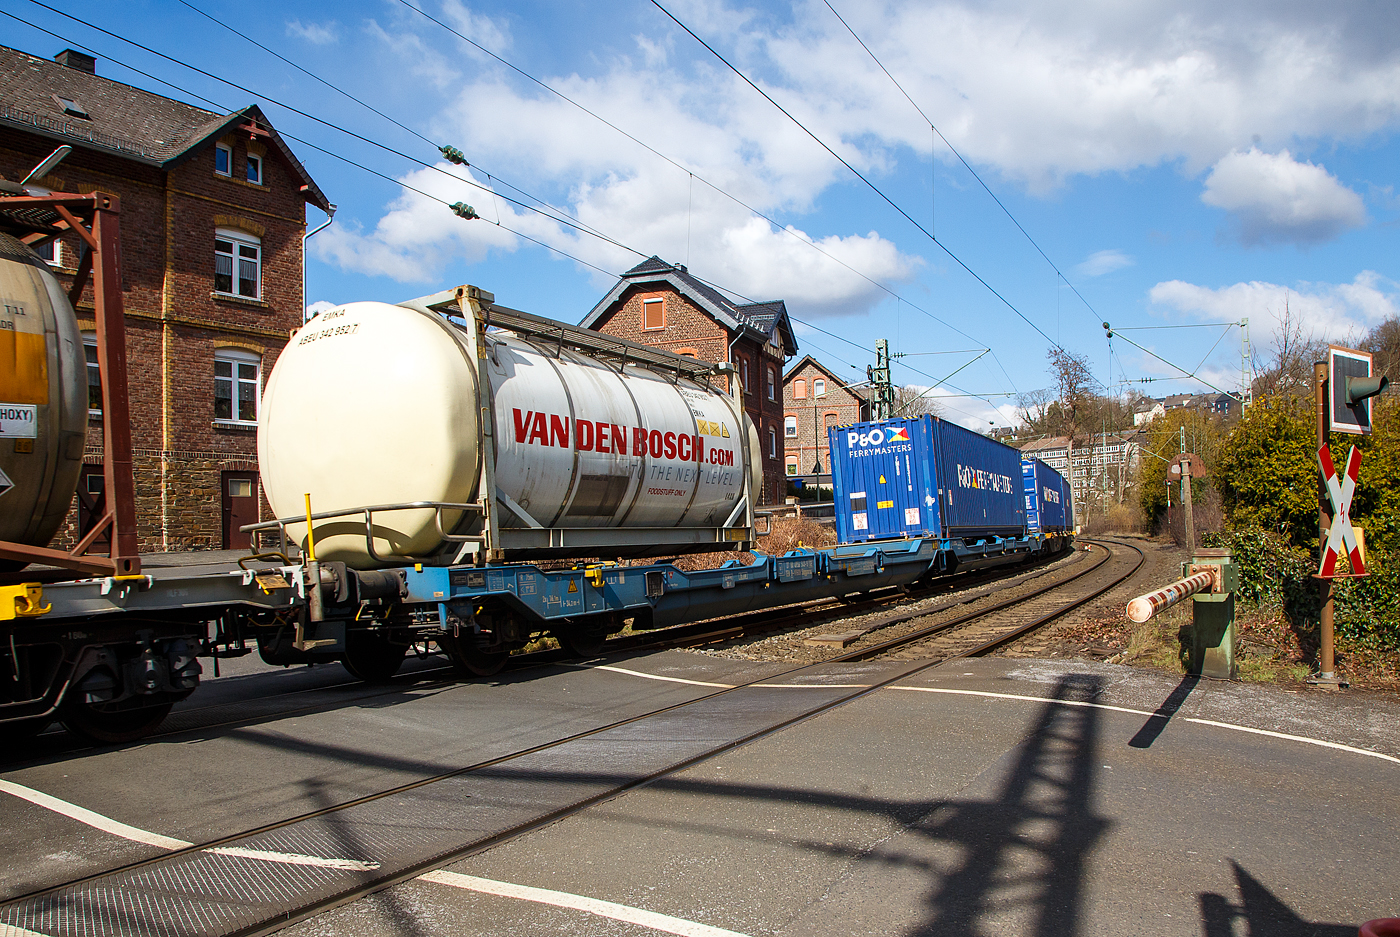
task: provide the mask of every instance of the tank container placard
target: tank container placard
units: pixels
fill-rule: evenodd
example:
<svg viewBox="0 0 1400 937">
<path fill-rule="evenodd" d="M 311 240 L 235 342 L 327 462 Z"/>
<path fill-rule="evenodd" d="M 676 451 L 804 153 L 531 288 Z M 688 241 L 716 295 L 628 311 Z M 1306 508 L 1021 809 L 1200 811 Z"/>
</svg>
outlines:
<svg viewBox="0 0 1400 937">
<path fill-rule="evenodd" d="M 33 405 L 16 404 L 0 402 L 0 438 L 37 438 L 38 422 L 37 407 Z"/>
<path fill-rule="evenodd" d="M 927 424 L 920 420 L 893 420 L 828 429 L 828 438 L 832 460 L 835 507 L 838 535 L 842 542 L 909 536 L 939 536 L 940 516 L 930 456 L 932 447 Z"/>
</svg>

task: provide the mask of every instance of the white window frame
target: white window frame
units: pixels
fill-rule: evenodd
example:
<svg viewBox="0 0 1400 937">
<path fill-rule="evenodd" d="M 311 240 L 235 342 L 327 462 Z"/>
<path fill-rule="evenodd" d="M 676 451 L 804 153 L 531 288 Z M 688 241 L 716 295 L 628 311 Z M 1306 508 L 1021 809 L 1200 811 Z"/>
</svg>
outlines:
<svg viewBox="0 0 1400 937">
<path fill-rule="evenodd" d="M 786 476 L 796 476 L 798 473 L 798 462 L 797 457 L 787 457 L 786 462 Z"/>
<path fill-rule="evenodd" d="M 777 458 L 777 441 L 776 430 L 769 426 L 769 440 L 770 444 L 769 449 L 769 458 Z"/>
<path fill-rule="evenodd" d="M 642 318 L 641 323 L 643 331 L 657 331 L 664 330 L 666 326 L 666 311 L 664 297 L 644 300 L 642 304 Z M 648 325 L 648 314 L 653 311 L 660 311 L 660 324 L 654 325 Z"/>
<path fill-rule="evenodd" d="M 263 280 L 262 246 L 260 238 L 241 230 L 220 227 L 215 229 L 215 290 L 216 294 L 254 300 L 261 300 Z M 243 278 L 240 274 L 243 270 L 242 264 L 251 260 L 254 265 L 256 276 L 254 293 L 250 294 L 241 292 L 240 288 Z M 219 290 L 217 280 L 220 257 L 230 258 L 230 290 Z M 218 241 L 231 242 L 232 246 L 231 253 L 220 251 Z M 250 259 L 244 252 L 250 249 L 255 253 Z"/>
<path fill-rule="evenodd" d="M 249 153 L 245 155 L 245 178 L 247 182 L 257 185 L 263 185 L 264 169 L 263 157 L 258 155 Z"/>
<path fill-rule="evenodd" d="M 813 384 L 813 398 L 820 398 L 826 396 L 826 381 L 823 379 L 814 379 Z"/>
<path fill-rule="evenodd" d="M 232 147 L 227 144 L 221 143 L 217 143 L 215 147 L 215 164 L 214 172 L 219 175 L 232 178 L 233 170 L 233 152 Z M 218 161 L 219 154 L 223 154 L 225 161 L 225 168 L 221 170 Z"/>
<path fill-rule="evenodd" d="M 775 369 L 771 366 L 767 366 L 767 399 L 770 401 L 776 401 L 776 378 Z"/>
<path fill-rule="evenodd" d="M 793 381 L 793 393 L 794 399 L 807 399 L 808 388 L 806 379 L 799 378 Z"/>
<path fill-rule="evenodd" d="M 81 332 L 84 357 L 86 384 L 87 388 L 98 387 L 97 407 L 92 406 L 91 390 L 89 388 L 88 411 L 89 417 L 101 418 L 103 413 L 101 406 L 101 375 L 97 352 L 97 337 L 95 332 Z M 97 376 L 97 383 L 93 383 L 93 376 Z"/>
<path fill-rule="evenodd" d="M 219 425 L 255 427 L 260 414 L 261 398 L 261 356 L 255 353 L 233 348 L 216 349 L 214 356 L 215 410 L 214 422 Z M 253 419 L 242 417 L 238 403 L 240 399 L 239 392 L 242 384 L 252 384 L 254 388 L 253 397 Z M 227 382 L 230 386 L 230 415 L 226 417 L 219 416 L 217 412 L 218 391 L 220 382 Z M 224 377 L 218 373 L 220 364 L 230 364 L 230 374 Z M 251 366 L 255 371 L 250 379 L 241 374 L 241 367 Z"/>
<path fill-rule="evenodd" d="M 785 438 L 796 438 L 798 434 L 798 418 L 794 415 L 786 415 L 784 418 Z"/>
</svg>

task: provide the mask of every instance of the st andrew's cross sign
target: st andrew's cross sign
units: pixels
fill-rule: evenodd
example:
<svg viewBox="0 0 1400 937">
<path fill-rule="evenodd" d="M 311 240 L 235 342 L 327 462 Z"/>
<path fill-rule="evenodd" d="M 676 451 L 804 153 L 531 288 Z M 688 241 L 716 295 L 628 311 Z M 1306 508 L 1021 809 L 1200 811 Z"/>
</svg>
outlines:
<svg viewBox="0 0 1400 937">
<path fill-rule="evenodd" d="M 1329 499 L 1333 508 L 1333 515 L 1318 574 L 1319 578 L 1338 578 L 1335 566 L 1344 545 L 1350 558 L 1353 577 L 1368 576 L 1356 535 L 1351 523 L 1350 509 L 1358 477 L 1361 454 L 1354 445 L 1350 448 L 1344 474 L 1339 477 L 1334 466 L 1329 447 L 1325 444 L 1318 449 L 1318 457 Z"/>
</svg>

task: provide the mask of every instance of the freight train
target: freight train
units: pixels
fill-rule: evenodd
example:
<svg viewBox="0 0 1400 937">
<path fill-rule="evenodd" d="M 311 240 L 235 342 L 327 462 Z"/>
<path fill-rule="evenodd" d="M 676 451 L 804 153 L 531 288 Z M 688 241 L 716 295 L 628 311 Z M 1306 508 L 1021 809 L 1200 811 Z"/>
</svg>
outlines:
<svg viewBox="0 0 1400 937">
<path fill-rule="evenodd" d="M 439 649 L 465 672 L 488 676 L 537 635 L 550 633 L 575 654 L 590 655 L 627 622 L 640 629 L 906 584 L 964 569 L 1018 562 L 1067 544 L 1067 516 L 1002 504 L 1014 492 L 1020 505 L 1019 453 L 942 421 L 891 421 L 839 428 L 831 439 L 846 455 L 837 481 L 839 545 L 687 572 L 660 556 L 718 550 L 750 551 L 758 537 L 759 444 L 730 365 L 704 363 L 501 306 L 485 290 L 464 287 L 400 304 L 355 303 L 322 312 L 291 337 L 264 389 L 258 442 L 262 482 L 276 519 L 250 526 L 256 547 L 235 569 L 182 567 L 84 579 L 25 570 L 0 590 L 0 728 L 34 733 L 58 717 L 72 730 L 101 741 L 124 741 L 149 733 L 199 681 L 199 657 L 220 659 L 257 651 L 272 665 L 337 661 L 366 681 L 392 677 L 410 648 Z M 44 265 L 16 241 L 0 268 L 36 283 L 24 314 L 45 322 L 43 343 L 31 339 L 14 353 L 33 370 L 43 350 L 52 406 L 33 404 L 45 472 L 25 474 L 17 504 L 33 517 L 9 535 L 39 545 L 52 536 L 55 505 L 70 503 L 74 487 L 69 402 L 85 393 L 86 374 L 72 359 L 73 312 Z M 0 449 L 0 470 L 13 466 L 8 446 Z"/>
</svg>

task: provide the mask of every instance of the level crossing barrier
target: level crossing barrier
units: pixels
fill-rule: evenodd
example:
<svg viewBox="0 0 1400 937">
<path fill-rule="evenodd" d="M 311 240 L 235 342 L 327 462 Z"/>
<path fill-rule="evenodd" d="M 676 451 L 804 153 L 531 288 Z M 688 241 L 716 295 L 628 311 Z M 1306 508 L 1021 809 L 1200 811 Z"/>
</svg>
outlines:
<svg viewBox="0 0 1400 937">
<path fill-rule="evenodd" d="M 1189 645 L 1182 641 L 1188 672 L 1227 679 L 1235 677 L 1235 594 L 1238 589 L 1238 568 L 1229 549 L 1200 549 L 1194 553 L 1190 562 L 1182 564 L 1182 579 L 1153 592 L 1135 598 L 1127 604 L 1126 615 L 1132 622 L 1143 623 L 1189 596 L 1193 601 L 1193 618 Z"/>
</svg>

